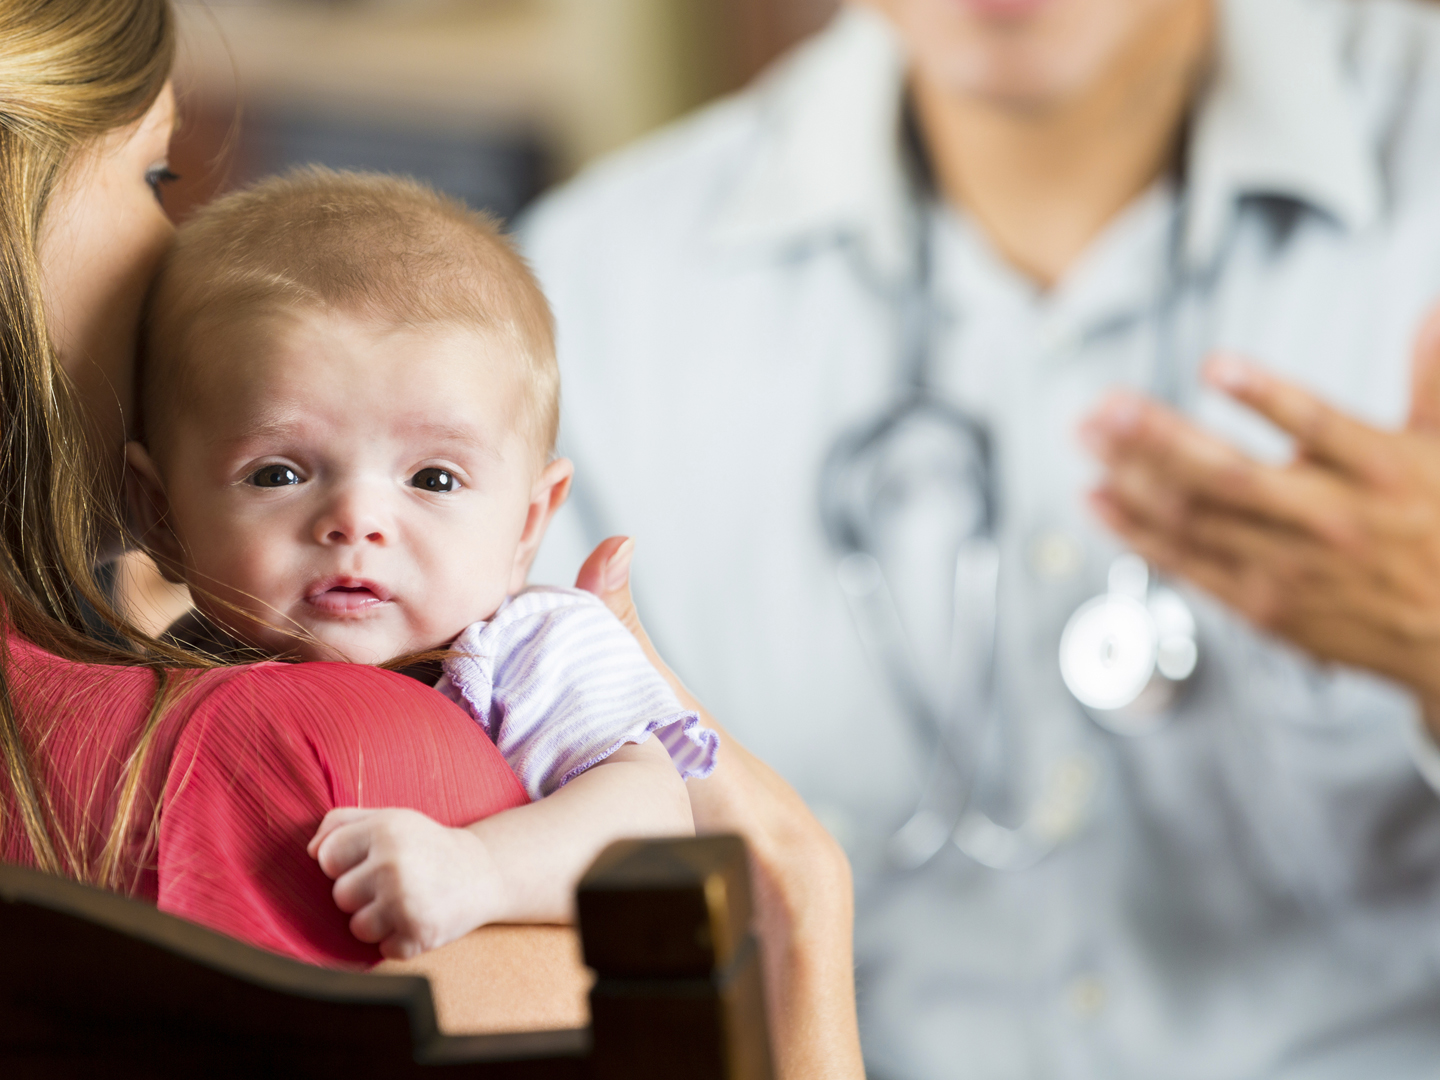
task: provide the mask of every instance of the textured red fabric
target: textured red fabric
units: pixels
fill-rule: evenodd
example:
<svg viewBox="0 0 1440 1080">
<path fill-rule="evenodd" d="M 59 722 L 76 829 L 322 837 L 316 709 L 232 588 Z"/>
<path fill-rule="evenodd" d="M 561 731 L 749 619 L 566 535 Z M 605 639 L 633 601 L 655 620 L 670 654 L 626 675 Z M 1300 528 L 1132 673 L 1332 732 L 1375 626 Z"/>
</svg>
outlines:
<svg viewBox="0 0 1440 1080">
<path fill-rule="evenodd" d="M 356 941 L 330 895 L 332 885 L 303 849 L 327 811 L 338 806 L 410 806 L 448 825 L 462 825 L 528 801 L 522 787 L 489 739 L 460 709 L 430 688 L 398 674 L 358 665 L 261 663 L 200 673 L 174 673 L 168 678 L 173 690 L 153 738 L 139 787 L 140 803 L 123 861 L 129 889 L 162 909 L 278 953 L 321 964 L 370 966 L 381 958 L 376 947 Z M 138 747 L 155 698 L 158 677 L 148 669 L 75 664 L 11 638 L 7 675 L 34 762 L 53 801 L 58 833 L 77 839 L 71 865 L 94 865 L 116 816 L 127 763 Z M 8 805 L 0 854 L 6 861 L 34 864 L 21 824 Z M 153 844 L 145 832 L 154 820 Z"/>
</svg>

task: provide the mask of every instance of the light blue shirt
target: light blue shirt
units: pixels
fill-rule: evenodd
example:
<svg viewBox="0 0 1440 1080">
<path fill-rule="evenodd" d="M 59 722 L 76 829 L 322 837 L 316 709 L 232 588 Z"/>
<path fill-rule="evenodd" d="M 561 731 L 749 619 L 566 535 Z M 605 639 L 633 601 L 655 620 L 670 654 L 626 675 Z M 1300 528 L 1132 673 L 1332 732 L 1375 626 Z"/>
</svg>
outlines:
<svg viewBox="0 0 1440 1080">
<path fill-rule="evenodd" d="M 1415 2 L 1233 0 L 1222 5 L 1218 69 L 1193 118 L 1183 228 L 1175 231 L 1176 193 L 1160 183 L 1118 217 L 1056 288 L 1042 293 L 1000 260 L 971 222 L 950 211 L 921 214 L 901 151 L 903 56 L 878 18 L 852 11 L 755 87 L 604 163 L 544 202 L 523 238 L 557 311 L 565 399 L 562 449 L 578 463 L 576 506 L 556 523 L 535 578 L 568 583 L 589 545 L 609 531 L 634 534 L 640 609 L 663 652 L 722 722 L 795 785 L 846 846 L 856 866 L 858 994 L 867 1056 L 877 1077 L 1330 1078 L 1440 1075 L 1440 804 L 1407 751 L 1410 698 L 1377 678 L 1317 665 L 1194 592 L 1202 665 L 1172 722 L 1153 735 L 1125 739 L 1098 728 L 1065 691 L 1055 658 L 1060 632 L 1075 606 L 1101 590 L 1117 545 L 1083 507 L 1097 470 L 1075 441 L 1076 422 L 1115 384 L 1155 389 L 1159 364 L 1172 376 L 1179 406 L 1256 454 L 1284 453 L 1277 434 L 1197 385 L 1194 369 L 1207 349 L 1235 348 L 1373 422 L 1396 424 L 1406 409 L 1410 344 L 1423 311 L 1440 293 L 1440 17 Z M 1059 772 L 1082 778 L 1088 797 L 1050 823 L 1064 842 L 1030 870 L 983 869 L 952 846 L 915 873 L 886 870 L 884 841 L 911 813 L 931 759 L 861 646 L 817 512 L 820 466 L 839 434 L 876 416 L 899 393 L 900 308 L 913 279 L 915 223 L 925 219 L 934 238 L 935 390 L 986 424 L 994 441 L 1000 510 L 999 711 L 1016 798 L 1033 804 Z M 977 698 L 960 716 L 968 724 L 985 711 Z M 915 633 L 922 662 L 936 636 Z M 914 619 L 944 621 L 944 605 Z"/>
</svg>

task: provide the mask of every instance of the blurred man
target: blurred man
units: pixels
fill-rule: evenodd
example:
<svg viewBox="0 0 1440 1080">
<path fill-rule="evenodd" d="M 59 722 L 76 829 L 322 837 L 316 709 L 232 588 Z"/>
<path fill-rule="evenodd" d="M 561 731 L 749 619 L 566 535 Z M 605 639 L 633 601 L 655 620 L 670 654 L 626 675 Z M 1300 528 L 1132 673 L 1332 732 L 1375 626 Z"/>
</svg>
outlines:
<svg viewBox="0 0 1440 1080">
<path fill-rule="evenodd" d="M 1405 0 L 876 0 L 855 6 L 751 89 L 597 167 L 539 207 L 523 237 L 557 312 L 565 389 L 564 451 L 577 462 L 576 497 L 536 576 L 566 581 L 591 542 L 612 531 L 636 535 L 640 608 L 661 649 L 724 723 L 796 785 L 844 842 L 857 868 L 859 1000 L 868 1060 L 879 1078 L 1432 1076 L 1440 1045 L 1440 802 L 1419 777 L 1405 740 L 1416 709 L 1406 688 L 1357 671 L 1328 668 L 1181 582 L 1200 662 L 1172 705 L 1148 704 L 1127 722 L 1076 702 L 1056 661 L 1062 630 L 1081 604 L 1106 590 L 1120 545 L 1086 508 L 1096 469 L 1075 441 L 1077 425 L 1111 387 L 1131 386 L 1262 456 L 1284 448 L 1273 432 L 1201 385 L 1200 359 L 1219 347 L 1245 353 L 1376 423 L 1405 413 L 1410 341 L 1440 289 L 1440 18 Z"/>
</svg>

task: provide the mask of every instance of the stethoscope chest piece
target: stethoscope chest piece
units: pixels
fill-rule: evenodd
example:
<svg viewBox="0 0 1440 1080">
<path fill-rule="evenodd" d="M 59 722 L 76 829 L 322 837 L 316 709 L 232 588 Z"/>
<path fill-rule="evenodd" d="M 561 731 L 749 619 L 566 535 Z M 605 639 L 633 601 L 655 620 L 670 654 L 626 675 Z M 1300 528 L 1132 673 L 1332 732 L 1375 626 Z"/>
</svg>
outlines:
<svg viewBox="0 0 1440 1080">
<path fill-rule="evenodd" d="M 1083 604 L 1070 618 L 1061 636 L 1059 655 L 1061 674 L 1068 689 L 1098 724 L 1115 733 L 1136 736 L 1149 733 L 1163 726 L 1181 690 L 1197 667 L 1198 651 L 1195 619 L 1184 599 L 1171 588 L 1153 583 L 1148 565 L 1137 555 L 1122 555 L 1110 567 L 1108 592 Z"/>
</svg>

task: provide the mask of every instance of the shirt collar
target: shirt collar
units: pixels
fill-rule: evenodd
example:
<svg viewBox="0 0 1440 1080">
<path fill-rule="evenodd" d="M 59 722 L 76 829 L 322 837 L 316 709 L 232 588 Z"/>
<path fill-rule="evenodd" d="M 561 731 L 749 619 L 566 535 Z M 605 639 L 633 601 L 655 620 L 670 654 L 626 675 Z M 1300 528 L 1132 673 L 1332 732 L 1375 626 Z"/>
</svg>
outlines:
<svg viewBox="0 0 1440 1080">
<path fill-rule="evenodd" d="M 1329 215 L 1348 230 L 1362 230 L 1378 218 L 1382 202 L 1379 164 L 1342 63 L 1343 14 L 1339 6 L 1306 0 L 1225 0 L 1221 8 L 1217 69 L 1196 116 L 1190 149 L 1190 211 L 1186 226 L 1186 249 L 1192 263 L 1209 263 L 1218 253 L 1239 198 L 1248 193 L 1294 198 Z"/>
<path fill-rule="evenodd" d="M 725 246 L 804 244 L 808 240 L 843 237 L 857 241 L 875 268 L 888 277 L 904 272 L 910 260 L 909 243 L 915 208 L 902 140 L 901 111 L 905 69 L 904 54 L 888 23 L 864 8 L 849 7 L 829 27 L 771 74 L 758 96 L 762 138 L 717 217 L 711 236 Z"/>
<path fill-rule="evenodd" d="M 903 50 L 886 21 L 865 9 L 852 7 L 773 75 L 756 99 L 761 117 L 761 142 L 721 207 L 710 233 L 722 246 L 795 245 L 823 238 L 853 238 L 877 273 L 890 280 L 907 272 L 915 206 L 902 143 L 901 107 L 905 67 Z M 1216 73 L 1197 108 L 1190 149 L 1190 201 L 1185 240 L 1187 260 L 1205 265 L 1218 254 L 1239 198 L 1249 193 L 1291 197 L 1329 214 L 1347 229 L 1362 229 L 1376 219 L 1382 206 L 1379 167 L 1342 65 L 1342 13 L 1336 5 L 1304 0 L 1221 0 Z"/>
</svg>

